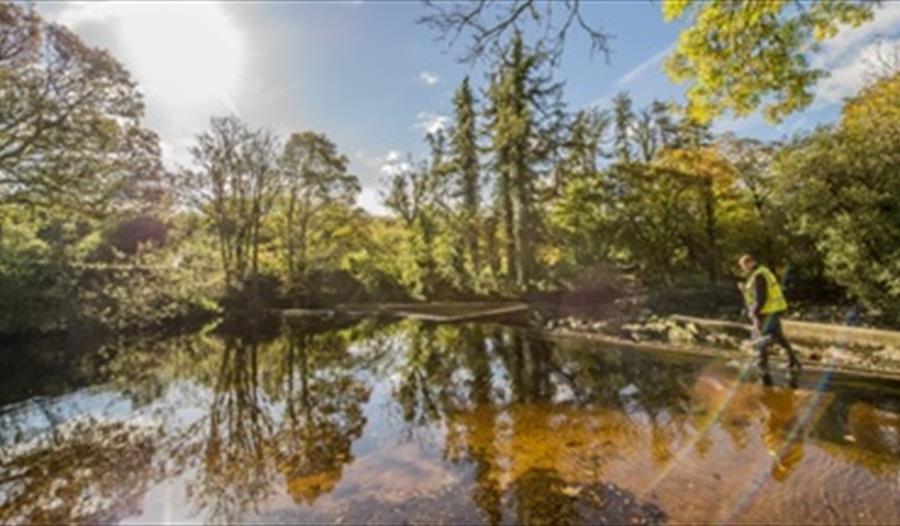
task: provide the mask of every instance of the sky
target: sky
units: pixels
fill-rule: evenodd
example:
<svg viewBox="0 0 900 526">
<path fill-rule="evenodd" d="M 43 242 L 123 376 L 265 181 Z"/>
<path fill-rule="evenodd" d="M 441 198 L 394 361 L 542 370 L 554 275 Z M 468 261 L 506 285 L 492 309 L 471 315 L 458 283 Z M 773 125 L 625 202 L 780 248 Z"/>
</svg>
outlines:
<svg viewBox="0 0 900 526">
<path fill-rule="evenodd" d="M 358 202 L 370 212 L 381 213 L 381 189 L 393 166 L 408 155 L 423 156 L 425 132 L 450 124 L 452 93 L 466 75 L 479 90 L 486 85 L 485 65 L 459 63 L 463 42 L 450 49 L 430 29 L 415 23 L 424 10 L 420 2 L 375 0 L 351 1 L 196 2 L 188 1 L 40 2 L 37 7 L 47 19 L 68 25 L 89 44 L 106 48 L 130 69 L 146 101 L 146 125 L 160 134 L 165 164 L 172 168 L 190 165 L 189 146 L 213 116 L 235 114 L 254 126 L 265 126 L 285 137 L 295 131 L 312 130 L 327 134 L 351 161 L 350 170 L 360 178 L 363 189 Z M 614 35 L 610 59 L 591 55 L 586 36 L 572 32 L 562 61 L 553 74 L 565 83 L 565 99 L 571 110 L 597 105 L 604 108 L 619 91 L 628 91 L 639 108 L 655 99 L 683 101 L 683 87 L 670 82 L 661 69 L 663 59 L 672 49 L 680 29 L 679 23 L 664 23 L 657 0 L 586 2 L 584 18 Z M 836 119 L 842 99 L 856 92 L 865 81 L 865 58 L 874 47 L 900 44 L 900 1 L 886 1 L 876 9 L 875 20 L 859 28 L 844 31 L 811 56 L 812 63 L 831 73 L 817 88 L 817 98 L 809 108 L 773 127 L 757 116 L 741 119 L 725 117 L 716 122 L 714 130 L 773 140 Z"/>
</svg>

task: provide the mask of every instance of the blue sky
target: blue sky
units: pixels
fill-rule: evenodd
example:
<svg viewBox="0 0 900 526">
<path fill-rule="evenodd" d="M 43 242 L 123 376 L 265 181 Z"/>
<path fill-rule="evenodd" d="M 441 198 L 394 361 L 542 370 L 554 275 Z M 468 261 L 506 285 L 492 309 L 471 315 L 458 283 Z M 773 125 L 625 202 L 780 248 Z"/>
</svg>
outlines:
<svg viewBox="0 0 900 526">
<path fill-rule="evenodd" d="M 282 134 L 309 129 L 326 133 L 351 160 L 351 169 L 360 177 L 364 189 L 360 202 L 369 210 L 378 211 L 380 182 L 384 179 L 385 163 L 407 153 L 422 155 L 425 129 L 445 124 L 451 113 L 452 92 L 466 74 L 478 88 L 484 86 L 484 66 L 460 64 L 456 59 L 462 48 L 449 49 L 427 28 L 414 23 L 424 8 L 416 1 L 280 2 L 180 2 L 43 3 L 38 8 L 49 18 L 69 25 L 91 44 L 108 48 L 131 69 L 147 100 L 147 124 L 161 134 L 166 162 L 171 166 L 190 163 L 186 148 L 212 115 L 235 113 L 252 124 L 269 127 Z M 597 104 L 604 106 L 617 91 L 628 90 L 639 107 L 656 98 L 681 101 L 682 87 L 672 84 L 661 71 L 661 60 L 675 42 L 680 26 L 663 23 L 658 2 L 638 0 L 587 3 L 584 17 L 614 35 L 609 63 L 600 56 L 591 57 L 586 35 L 572 32 L 563 62 L 554 74 L 566 83 L 566 99 L 571 110 Z M 809 110 L 793 116 L 778 126 L 769 126 L 758 117 L 736 120 L 726 117 L 716 124 L 717 130 L 764 138 L 778 138 L 835 118 L 842 98 L 858 90 L 864 76 L 864 58 L 873 46 L 900 43 L 900 2 L 886 2 L 877 11 L 875 21 L 859 29 L 844 32 L 812 56 L 813 63 L 833 73 L 820 87 L 820 95 Z"/>
</svg>

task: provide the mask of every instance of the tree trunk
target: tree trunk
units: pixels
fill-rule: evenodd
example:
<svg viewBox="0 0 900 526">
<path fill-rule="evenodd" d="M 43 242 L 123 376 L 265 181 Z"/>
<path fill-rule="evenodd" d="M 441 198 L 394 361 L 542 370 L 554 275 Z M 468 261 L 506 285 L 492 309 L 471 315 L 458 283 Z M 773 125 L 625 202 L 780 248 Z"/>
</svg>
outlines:
<svg viewBox="0 0 900 526">
<path fill-rule="evenodd" d="M 505 272 L 508 277 L 513 274 L 517 257 L 514 229 L 515 219 L 510 176 L 507 172 L 502 175 L 502 207 L 504 216 L 503 221 L 506 238 L 506 263 Z"/>
<path fill-rule="evenodd" d="M 718 256 L 717 243 L 715 199 L 711 180 L 706 183 L 704 190 L 704 200 L 706 220 L 706 230 L 708 249 L 708 274 L 713 290 L 713 298 L 716 303 L 718 300 L 717 288 L 718 276 Z"/>
<path fill-rule="evenodd" d="M 531 222 L 528 190 L 525 178 L 525 169 L 521 166 L 516 166 L 513 181 L 514 185 L 513 192 L 513 208 L 515 221 L 513 230 L 515 250 L 515 279 L 517 288 L 521 291 L 527 288 L 530 277 L 530 261 L 531 257 L 530 234 Z"/>
<path fill-rule="evenodd" d="M 292 189 L 289 199 L 286 217 L 286 222 L 284 230 L 284 235 L 287 255 L 286 262 L 288 273 L 289 291 L 293 289 L 294 281 L 296 270 L 295 250 L 296 250 L 293 232 L 297 196 L 296 191 Z"/>
<path fill-rule="evenodd" d="M 473 273 L 476 277 L 480 272 L 481 265 L 478 242 L 478 238 L 479 226 L 478 222 L 477 211 L 469 211 L 467 225 L 468 231 L 467 235 L 468 237 L 469 251 L 472 264 Z"/>
</svg>

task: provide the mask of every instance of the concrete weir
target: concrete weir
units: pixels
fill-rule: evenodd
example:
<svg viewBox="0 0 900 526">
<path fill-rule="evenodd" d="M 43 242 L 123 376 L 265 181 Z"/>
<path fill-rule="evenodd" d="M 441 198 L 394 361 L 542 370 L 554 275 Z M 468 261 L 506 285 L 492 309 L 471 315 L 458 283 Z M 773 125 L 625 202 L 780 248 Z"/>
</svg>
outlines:
<svg viewBox="0 0 900 526">
<path fill-rule="evenodd" d="M 529 310 L 528 304 L 516 302 L 443 302 L 439 303 L 395 303 L 373 304 L 340 304 L 331 309 L 288 309 L 280 311 L 282 316 L 289 319 L 310 318 L 328 318 L 338 316 L 362 317 L 377 316 L 401 318 L 444 323 L 452 323 L 491 319 L 524 313 Z"/>
<path fill-rule="evenodd" d="M 856 347 L 885 346 L 900 347 L 900 331 L 895 331 L 828 324 L 787 320 L 783 320 L 782 325 L 785 335 L 790 339 L 811 342 L 828 345 L 843 345 Z M 693 323 L 699 326 L 713 330 L 734 331 L 749 334 L 750 329 L 749 325 L 736 322 L 702 318 L 680 315 L 673 315 L 671 319 L 685 323 Z"/>
</svg>

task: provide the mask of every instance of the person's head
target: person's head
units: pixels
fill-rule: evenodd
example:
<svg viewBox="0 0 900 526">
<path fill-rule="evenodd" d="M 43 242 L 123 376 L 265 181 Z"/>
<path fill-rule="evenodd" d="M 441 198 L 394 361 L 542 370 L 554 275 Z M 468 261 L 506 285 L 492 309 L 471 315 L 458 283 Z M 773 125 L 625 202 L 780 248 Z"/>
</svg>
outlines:
<svg viewBox="0 0 900 526">
<path fill-rule="evenodd" d="M 739 258 L 738 263 L 742 271 L 747 274 L 751 273 L 755 269 L 757 265 L 756 259 L 752 255 L 748 254 L 744 254 Z"/>
</svg>

